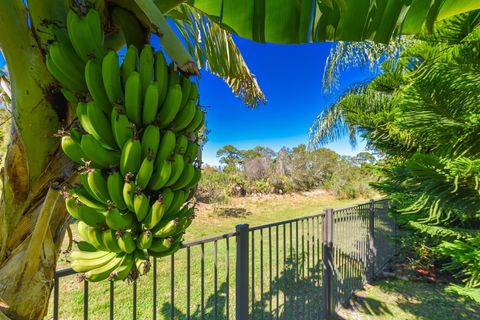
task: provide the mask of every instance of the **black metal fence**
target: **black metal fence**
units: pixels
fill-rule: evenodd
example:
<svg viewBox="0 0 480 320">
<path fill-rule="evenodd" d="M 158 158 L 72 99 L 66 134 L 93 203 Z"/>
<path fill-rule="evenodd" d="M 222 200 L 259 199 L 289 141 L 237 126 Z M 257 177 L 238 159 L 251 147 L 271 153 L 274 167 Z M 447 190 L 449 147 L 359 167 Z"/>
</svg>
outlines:
<svg viewBox="0 0 480 320">
<path fill-rule="evenodd" d="M 352 294 L 381 271 L 396 250 L 391 237 L 397 231 L 394 222 L 388 215 L 389 201 L 384 199 L 342 209 L 326 209 L 323 213 L 254 227 L 237 225 L 235 232 L 183 244 L 182 249 L 170 257 L 152 261 L 152 272 L 133 283 L 97 283 L 79 282 L 72 269 L 58 270 L 55 276 L 51 316 L 55 319 L 218 319 L 323 319 L 331 317 L 339 306 L 348 300 Z M 59 293 L 61 287 L 69 287 L 69 295 Z"/>
</svg>

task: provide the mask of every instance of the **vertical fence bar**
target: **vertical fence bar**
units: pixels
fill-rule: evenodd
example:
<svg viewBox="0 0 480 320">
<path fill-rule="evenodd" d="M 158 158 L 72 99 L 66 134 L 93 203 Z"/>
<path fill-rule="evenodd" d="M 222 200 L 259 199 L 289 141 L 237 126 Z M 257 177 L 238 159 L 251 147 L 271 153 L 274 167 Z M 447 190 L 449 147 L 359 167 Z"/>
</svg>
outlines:
<svg viewBox="0 0 480 320">
<path fill-rule="evenodd" d="M 249 224 L 236 225 L 237 236 L 236 241 L 236 316 L 237 320 L 248 320 L 249 300 L 249 287 L 248 283 L 249 275 L 248 276 L 249 268 Z"/>
<path fill-rule="evenodd" d="M 87 320 L 88 318 L 88 291 L 89 287 L 88 285 L 88 281 L 84 280 L 84 319 Z"/>
<path fill-rule="evenodd" d="M 172 254 L 171 257 L 171 295 L 170 293 L 171 299 L 171 305 L 170 312 L 171 320 L 174 320 L 175 302 L 175 285 L 174 281 L 175 273 L 174 254 Z"/>
<path fill-rule="evenodd" d="M 375 254 L 376 256 L 375 239 L 374 229 L 375 227 L 374 223 L 375 217 L 375 203 L 373 199 L 371 199 L 369 205 L 369 241 L 368 264 L 368 281 L 370 282 L 374 280 L 375 276 Z"/>
<path fill-rule="evenodd" d="M 214 319 L 216 320 L 218 317 L 218 248 L 217 241 L 214 241 Z"/>
<path fill-rule="evenodd" d="M 136 279 L 133 283 L 133 312 L 132 319 L 134 319 L 135 320 L 137 315 L 137 283 Z"/>
<path fill-rule="evenodd" d="M 191 256 L 190 247 L 187 247 L 187 307 L 186 305 L 187 311 L 187 319 L 190 320 L 190 302 L 191 296 L 190 298 L 191 282 L 191 278 L 190 280 L 191 274 Z"/>
<path fill-rule="evenodd" d="M 53 309 L 53 318 L 54 320 L 58 320 L 59 316 L 58 318 L 59 300 L 59 279 L 55 274 L 54 281 L 54 290 Z"/>
<path fill-rule="evenodd" d="M 154 256 L 153 261 L 153 304 L 152 309 L 153 307 L 153 312 L 152 319 L 155 320 L 156 320 L 157 299 L 157 260 Z"/>
<path fill-rule="evenodd" d="M 110 281 L 110 288 L 109 292 L 110 302 L 110 319 L 113 320 L 114 318 L 114 282 L 112 281 Z"/>
<path fill-rule="evenodd" d="M 252 311 L 252 320 L 256 319 L 255 318 L 255 231 L 252 231 L 251 248 L 251 256 L 252 254 L 251 260 L 252 258 L 251 274 L 252 281 L 251 283 L 252 289 L 251 293 L 252 305 L 251 313 Z"/>
<path fill-rule="evenodd" d="M 323 224 L 323 260 L 324 268 L 323 272 L 322 283 L 324 294 L 324 311 L 323 309 L 325 319 L 331 319 L 333 315 L 334 305 L 333 297 L 334 293 L 333 280 L 333 269 L 334 265 L 333 256 L 333 209 L 326 209 Z"/>
<path fill-rule="evenodd" d="M 230 287 L 230 259 L 229 254 L 230 256 L 229 245 L 229 238 L 226 238 L 226 282 L 227 286 L 226 297 L 226 319 L 228 320 L 229 318 L 229 305 L 230 293 L 229 295 Z"/>
<path fill-rule="evenodd" d="M 205 256 L 204 249 L 204 245 L 202 242 L 201 247 L 201 315 L 203 320 L 205 317 L 205 295 L 204 297 L 205 292 L 205 288 L 204 275 L 205 275 L 204 270 Z"/>
</svg>

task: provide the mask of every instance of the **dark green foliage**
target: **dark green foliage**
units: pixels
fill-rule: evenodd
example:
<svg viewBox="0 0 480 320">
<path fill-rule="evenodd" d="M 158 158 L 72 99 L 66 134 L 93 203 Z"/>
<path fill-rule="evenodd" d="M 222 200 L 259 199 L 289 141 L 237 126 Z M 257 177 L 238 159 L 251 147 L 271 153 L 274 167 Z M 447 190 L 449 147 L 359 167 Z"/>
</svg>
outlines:
<svg viewBox="0 0 480 320">
<path fill-rule="evenodd" d="M 357 132 L 368 140 L 369 145 L 384 156 L 377 166 L 384 178 L 374 186 L 393 200 L 399 221 L 413 230 L 412 246 L 425 257 L 458 275 L 469 287 L 480 287 L 480 167 L 480 12 L 476 11 L 438 23 L 433 34 L 420 35 L 417 40 L 404 49 L 396 63 L 386 63 L 383 74 L 374 79 L 370 84 L 364 84 L 350 91 L 316 120 L 311 132 L 312 143 L 317 146 L 342 136 L 349 136 L 354 144 Z"/>
<path fill-rule="evenodd" d="M 258 146 L 248 150 L 240 150 L 231 145 L 227 145 L 216 152 L 222 165 L 220 168 L 208 167 L 204 168 L 198 191 L 200 198 L 205 201 L 214 202 L 225 201 L 230 196 L 243 196 L 249 194 L 264 194 L 273 193 L 282 194 L 297 191 L 307 191 L 315 189 L 328 189 L 340 198 L 368 197 L 374 195 L 369 183 L 378 179 L 374 171 L 372 165 L 376 160 L 374 156 L 367 152 L 362 152 L 354 157 L 341 156 L 333 151 L 323 148 L 312 151 L 302 144 L 291 149 L 282 148 L 278 153 L 267 147 Z"/>
</svg>

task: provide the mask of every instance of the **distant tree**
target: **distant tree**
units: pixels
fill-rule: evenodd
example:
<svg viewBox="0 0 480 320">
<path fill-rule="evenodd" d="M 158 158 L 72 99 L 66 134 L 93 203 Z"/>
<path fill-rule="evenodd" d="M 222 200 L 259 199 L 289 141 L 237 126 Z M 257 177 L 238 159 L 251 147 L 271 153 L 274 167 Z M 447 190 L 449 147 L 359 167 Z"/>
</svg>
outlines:
<svg viewBox="0 0 480 320">
<path fill-rule="evenodd" d="M 220 158 L 219 162 L 224 165 L 224 171 L 229 172 L 234 172 L 239 170 L 239 166 L 243 164 L 243 156 L 241 151 L 232 145 L 227 145 L 217 151 L 216 155 Z"/>
</svg>

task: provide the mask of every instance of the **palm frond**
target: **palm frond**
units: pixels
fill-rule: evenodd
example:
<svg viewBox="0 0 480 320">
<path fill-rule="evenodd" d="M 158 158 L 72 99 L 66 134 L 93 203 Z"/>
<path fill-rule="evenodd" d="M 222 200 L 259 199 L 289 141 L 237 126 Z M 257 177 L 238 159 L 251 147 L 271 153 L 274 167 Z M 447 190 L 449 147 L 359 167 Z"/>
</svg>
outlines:
<svg viewBox="0 0 480 320">
<path fill-rule="evenodd" d="M 328 92 L 338 87 L 339 82 L 339 78 L 342 72 L 350 68 L 357 67 L 368 67 L 370 72 L 376 72 L 380 71 L 382 61 L 390 61 L 389 69 L 393 69 L 396 61 L 400 54 L 404 49 L 417 42 L 413 37 L 400 37 L 387 44 L 372 42 L 374 41 L 352 42 L 339 42 L 331 49 L 327 58 L 323 74 L 322 83 L 324 92 Z"/>
<path fill-rule="evenodd" d="M 230 33 L 223 28 L 217 23 L 201 12 L 186 4 L 182 4 L 175 11 L 170 14 L 187 45 L 190 52 L 195 58 L 199 66 L 224 79 L 235 95 L 241 98 L 245 104 L 251 107 L 255 107 L 262 103 L 266 103 L 266 98 L 258 84 L 255 76 L 249 69 L 244 59 L 236 45 Z"/>
</svg>

